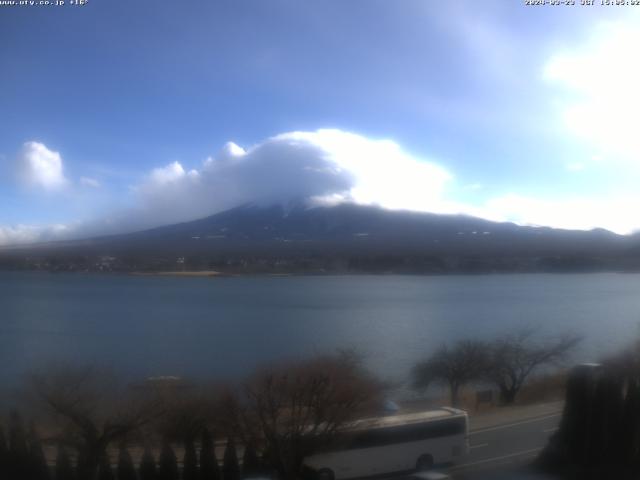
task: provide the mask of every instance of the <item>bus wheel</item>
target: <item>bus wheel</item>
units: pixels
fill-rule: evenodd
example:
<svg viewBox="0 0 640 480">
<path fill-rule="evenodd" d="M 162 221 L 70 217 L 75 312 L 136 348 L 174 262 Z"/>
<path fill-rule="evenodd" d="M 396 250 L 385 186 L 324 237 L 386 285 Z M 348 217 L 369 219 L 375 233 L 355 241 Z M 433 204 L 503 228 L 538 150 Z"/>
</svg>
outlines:
<svg viewBox="0 0 640 480">
<path fill-rule="evenodd" d="M 334 472 L 330 469 L 326 468 L 319 470 L 317 474 L 317 480 L 334 480 L 335 478 Z"/>
<path fill-rule="evenodd" d="M 416 470 L 421 471 L 429 470 L 433 467 L 434 461 L 433 457 L 430 455 L 426 454 L 419 457 L 416 463 Z"/>
</svg>

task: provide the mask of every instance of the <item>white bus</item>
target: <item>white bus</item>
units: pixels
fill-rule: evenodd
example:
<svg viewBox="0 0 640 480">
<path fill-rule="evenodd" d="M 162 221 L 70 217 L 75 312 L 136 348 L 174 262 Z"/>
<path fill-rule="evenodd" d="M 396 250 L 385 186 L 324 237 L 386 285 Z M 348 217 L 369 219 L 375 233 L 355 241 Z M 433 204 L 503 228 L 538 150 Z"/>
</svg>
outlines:
<svg viewBox="0 0 640 480">
<path fill-rule="evenodd" d="M 455 462 L 468 452 L 468 418 L 465 411 L 444 407 L 439 409 L 416 413 L 387 416 L 356 421 L 338 435 L 329 447 L 305 459 L 304 464 L 315 471 L 319 480 L 338 480 L 350 478 L 367 477 L 414 470 L 426 470 L 437 464 L 447 464 Z"/>
</svg>

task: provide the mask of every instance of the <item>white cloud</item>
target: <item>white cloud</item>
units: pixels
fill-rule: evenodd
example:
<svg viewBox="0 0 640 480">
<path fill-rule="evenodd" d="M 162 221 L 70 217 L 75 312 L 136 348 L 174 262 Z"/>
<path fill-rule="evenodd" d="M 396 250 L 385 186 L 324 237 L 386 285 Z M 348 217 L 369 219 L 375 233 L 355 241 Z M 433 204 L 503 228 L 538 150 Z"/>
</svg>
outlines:
<svg viewBox="0 0 640 480">
<path fill-rule="evenodd" d="M 640 60 L 637 54 L 637 46 L 640 41 L 640 22 L 635 14 L 628 21 L 602 24 L 594 31 L 591 41 L 575 50 L 558 54 L 551 58 L 545 67 L 544 75 L 547 80 L 565 87 L 565 98 L 562 102 L 562 117 L 566 127 L 575 135 L 589 144 L 593 144 L 600 151 L 609 153 L 637 165 L 640 158 L 640 137 L 637 130 L 637 116 L 640 109 Z"/>
<path fill-rule="evenodd" d="M 17 159 L 17 172 L 19 177 L 24 184 L 30 187 L 41 188 L 47 191 L 55 191 L 64 188 L 68 183 L 63 171 L 63 162 L 60 154 L 47 148 L 44 144 L 33 141 L 25 143 Z"/>
<path fill-rule="evenodd" d="M 416 210 L 450 211 L 453 207 L 443 200 L 445 187 L 451 178 L 450 174 L 440 166 L 412 156 L 391 140 L 373 140 L 363 136 L 338 130 L 320 130 L 313 132 L 291 132 L 275 136 L 245 150 L 230 141 L 215 155 L 206 159 L 198 169 L 187 170 L 178 160 L 152 170 L 142 181 L 132 188 L 132 208 L 110 212 L 107 219 L 90 219 L 59 232 L 56 238 L 71 234 L 84 236 L 137 230 L 199 218 L 247 203 L 269 204 L 303 200 L 318 204 L 332 204 L 345 201 Z M 32 181 L 51 188 L 66 184 L 59 154 L 50 151 L 43 145 L 31 142 L 26 145 L 21 160 L 28 165 Z M 13 229 L 5 228 L 0 243 L 7 243 L 11 240 L 29 241 L 51 237 L 51 233 L 43 228 L 21 226 Z M 93 187 L 99 185 L 93 178 L 80 178 L 80 184 Z"/>
<path fill-rule="evenodd" d="M 16 245 L 37 242 L 61 239 L 67 237 L 73 233 L 73 229 L 67 225 L 61 224 L 56 224 L 52 225 L 41 226 L 33 225 L 0 226 L 0 246 L 5 245 Z"/>
<path fill-rule="evenodd" d="M 604 228 L 620 234 L 628 234 L 638 228 L 638 223 L 629 218 L 629 212 L 640 210 L 640 195 L 636 196 L 576 197 L 567 198 L 545 199 L 510 194 L 492 199 L 485 204 L 483 208 L 469 210 L 469 213 L 496 221 L 510 221 L 522 225 L 534 225 L 570 229 L 588 230 L 595 228 Z"/>
<path fill-rule="evenodd" d="M 94 188 L 100 188 L 101 185 L 99 181 L 93 178 L 87 177 L 80 177 L 80 183 L 82 186 Z"/>
<path fill-rule="evenodd" d="M 197 171 L 193 170 L 187 173 L 179 162 L 175 161 L 174 162 L 164 167 L 154 169 L 149 176 L 149 180 L 148 184 L 151 185 L 162 186 L 177 182 L 186 177 L 190 176 L 194 178 L 198 175 Z"/>
<path fill-rule="evenodd" d="M 206 159 L 199 168 L 189 170 L 178 161 L 153 169 L 132 189 L 131 208 L 108 212 L 107 218 L 96 218 L 63 226 L 43 227 L 20 226 L 0 228 L 0 244 L 87 236 L 137 230 L 200 218 L 247 203 L 254 203 L 266 205 L 304 199 L 315 205 L 332 205 L 343 202 L 378 205 L 387 208 L 446 213 L 464 213 L 493 220 L 567 228 L 586 229 L 602 227 L 621 233 L 627 233 L 637 226 L 627 213 L 640 208 L 640 196 L 587 197 L 542 199 L 512 194 L 491 199 L 480 205 L 461 204 L 451 200 L 449 186 L 453 181 L 453 176 L 438 164 L 411 155 L 391 140 L 376 140 L 340 130 L 320 130 L 313 132 L 293 132 L 277 135 L 247 149 L 229 142 L 215 155 Z M 472 184 L 462 188 L 480 189 L 480 184 Z"/>
<path fill-rule="evenodd" d="M 151 226 L 198 218 L 250 202 L 264 204 L 307 199 L 323 204 L 341 201 L 352 201 L 363 204 L 374 204 L 389 208 L 437 211 L 448 211 L 452 208 L 443 199 L 445 186 L 452 176 L 444 169 L 434 164 L 412 156 L 393 141 L 369 139 L 363 136 L 338 130 L 320 130 L 313 132 L 291 132 L 275 136 L 245 150 L 230 141 L 216 155 L 205 160 L 199 169 L 187 171 L 180 162 L 175 161 L 163 167 L 152 170 L 142 183 L 134 187 L 137 208 L 120 216 L 120 223 L 125 224 L 127 229 Z"/>
<path fill-rule="evenodd" d="M 390 140 L 372 140 L 362 136 L 337 130 L 320 130 L 316 132 L 294 132 L 275 137 L 275 141 L 296 142 L 306 142 L 317 147 L 323 153 L 324 159 L 329 163 L 324 168 L 349 173 L 353 180 L 349 189 L 344 193 L 346 198 L 360 204 L 374 204 L 393 209 L 445 211 L 450 208 L 443 200 L 445 186 L 452 177 L 444 168 L 417 158 L 404 151 L 398 144 Z M 341 192 L 329 192 L 333 195 Z"/>
<path fill-rule="evenodd" d="M 584 170 L 585 166 L 584 163 L 580 162 L 571 162 L 567 164 L 566 163 L 565 167 L 567 171 L 574 172 L 578 172 Z"/>
</svg>

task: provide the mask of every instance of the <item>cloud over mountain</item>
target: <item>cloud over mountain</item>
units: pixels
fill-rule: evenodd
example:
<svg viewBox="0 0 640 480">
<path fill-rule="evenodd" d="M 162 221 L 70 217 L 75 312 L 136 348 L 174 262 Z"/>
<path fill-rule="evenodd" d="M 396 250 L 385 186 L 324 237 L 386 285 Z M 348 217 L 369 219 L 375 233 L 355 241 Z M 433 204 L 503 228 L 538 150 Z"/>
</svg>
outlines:
<svg viewBox="0 0 640 480">
<path fill-rule="evenodd" d="M 304 201 L 310 205 L 331 205 L 345 202 L 433 213 L 463 213 L 492 220 L 570 228 L 587 229 L 599 226 L 624 234 L 632 231 L 624 206 L 638 204 L 638 196 L 620 196 L 595 200 L 573 197 L 546 199 L 509 193 L 488 197 L 475 204 L 455 200 L 456 185 L 451 174 L 437 163 L 412 155 L 394 141 L 375 139 L 336 129 L 298 131 L 279 134 L 247 148 L 229 142 L 216 154 L 206 159 L 195 168 L 186 168 L 179 160 L 151 169 L 129 188 L 125 201 L 85 217 L 50 225 L 0 225 L 0 245 L 93 236 L 134 231 L 197 219 L 248 203 L 263 205 Z M 81 177 L 77 182 L 65 178 L 61 155 L 36 142 L 27 142 L 17 159 L 23 181 L 48 192 L 61 191 L 83 201 L 97 195 L 115 200 L 117 194 L 93 178 Z"/>
<path fill-rule="evenodd" d="M 152 226 L 197 218 L 250 202 L 260 204 L 285 203 L 291 200 L 306 200 L 312 203 L 335 203 L 346 201 L 395 208 L 438 211 L 444 209 L 442 197 L 445 185 L 451 177 L 443 168 L 410 155 L 394 142 L 387 140 L 372 140 L 363 136 L 338 130 L 319 130 L 314 132 L 291 132 L 275 136 L 245 150 L 234 143 L 227 143 L 218 154 L 205 160 L 198 169 L 186 170 L 181 163 L 175 162 L 151 171 L 140 185 L 135 186 L 136 207 L 121 218 L 122 222 Z"/>
<path fill-rule="evenodd" d="M 348 202 L 416 210 L 445 211 L 444 188 L 452 176 L 439 165 L 414 157 L 391 140 L 376 140 L 352 133 L 328 129 L 311 132 L 292 132 L 276 135 L 246 149 L 229 141 L 217 154 L 206 159 L 197 168 L 187 169 L 178 161 L 153 169 L 130 188 L 129 208 L 114 208 L 106 214 L 53 227 L 26 225 L 4 227 L 0 233 L 0 244 L 15 243 L 132 231 L 199 218 L 247 203 L 268 204 L 306 201 L 309 205 Z M 52 192 L 76 185 L 95 187 L 101 186 L 96 180 L 82 176 L 77 183 L 65 178 L 61 155 L 38 142 L 27 142 L 18 157 L 20 178 L 28 185 Z M 76 195 L 89 196 L 94 189 L 75 191 Z"/>
</svg>

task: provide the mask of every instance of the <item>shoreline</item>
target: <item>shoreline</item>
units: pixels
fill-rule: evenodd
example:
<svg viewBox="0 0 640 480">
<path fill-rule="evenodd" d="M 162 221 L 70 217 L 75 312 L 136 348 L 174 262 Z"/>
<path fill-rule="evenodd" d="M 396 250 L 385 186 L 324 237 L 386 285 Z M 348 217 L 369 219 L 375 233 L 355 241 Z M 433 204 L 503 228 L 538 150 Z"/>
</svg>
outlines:
<svg viewBox="0 0 640 480">
<path fill-rule="evenodd" d="M 169 271 L 147 272 L 130 272 L 129 275 L 136 276 L 163 276 L 186 277 L 226 277 L 235 276 L 232 274 L 210 270 L 206 270 L 202 271 Z"/>
<path fill-rule="evenodd" d="M 79 270 L 31 269 L 27 268 L 9 269 L 0 268 L 0 274 L 25 273 L 57 274 L 96 275 L 116 275 L 148 277 L 159 276 L 191 278 L 200 277 L 244 277 L 248 276 L 255 277 L 312 277 L 375 276 L 379 277 L 398 276 L 425 277 L 453 277 L 464 276 L 477 277 L 500 276 L 522 276 L 551 275 L 556 276 L 589 275 L 640 275 L 640 270 L 609 270 L 587 271 L 519 271 L 445 272 L 417 272 L 395 271 L 374 272 L 360 271 L 283 271 L 218 271 L 212 270 L 164 271 L 90 270 Z"/>
</svg>

